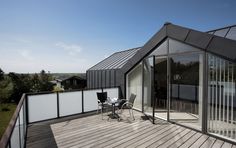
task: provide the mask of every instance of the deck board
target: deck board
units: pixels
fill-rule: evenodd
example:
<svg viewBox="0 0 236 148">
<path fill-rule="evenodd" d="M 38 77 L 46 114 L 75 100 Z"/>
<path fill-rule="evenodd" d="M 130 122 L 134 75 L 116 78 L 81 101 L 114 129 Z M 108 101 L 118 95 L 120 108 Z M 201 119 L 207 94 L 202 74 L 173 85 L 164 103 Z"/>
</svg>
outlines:
<svg viewBox="0 0 236 148">
<path fill-rule="evenodd" d="M 29 125 L 27 135 L 27 148 L 39 148 L 43 147 L 58 148 L 109 148 L 113 147 L 120 148 L 126 147 L 129 148 L 160 147 L 158 148 L 195 147 L 203 147 L 201 148 L 211 147 L 236 148 L 236 146 L 218 139 L 214 138 L 181 126 L 169 123 L 163 120 L 157 119 L 154 124 L 153 124 L 139 112 L 135 112 L 135 120 L 132 120 L 129 116 L 128 111 L 126 111 L 121 116 L 122 120 L 119 122 L 114 119 L 107 120 L 107 118 L 104 114 L 103 121 L 100 114 L 90 114 L 89 116 L 81 115 L 74 117 L 68 117 L 42 122 L 36 123 Z"/>
</svg>

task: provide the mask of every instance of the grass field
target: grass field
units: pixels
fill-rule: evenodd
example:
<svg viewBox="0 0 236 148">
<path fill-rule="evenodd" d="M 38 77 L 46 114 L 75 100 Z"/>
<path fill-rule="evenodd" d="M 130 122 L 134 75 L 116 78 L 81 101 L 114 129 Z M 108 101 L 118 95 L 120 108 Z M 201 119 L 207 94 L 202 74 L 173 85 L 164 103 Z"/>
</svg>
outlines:
<svg viewBox="0 0 236 148">
<path fill-rule="evenodd" d="M 17 105 L 12 103 L 7 103 L 9 104 L 0 104 L 0 140 L 3 134 L 4 134 L 5 130 L 7 127 L 16 108 Z M 2 109 L 6 107 L 6 105 L 8 109 L 9 107 L 9 111 L 2 111 Z"/>
</svg>

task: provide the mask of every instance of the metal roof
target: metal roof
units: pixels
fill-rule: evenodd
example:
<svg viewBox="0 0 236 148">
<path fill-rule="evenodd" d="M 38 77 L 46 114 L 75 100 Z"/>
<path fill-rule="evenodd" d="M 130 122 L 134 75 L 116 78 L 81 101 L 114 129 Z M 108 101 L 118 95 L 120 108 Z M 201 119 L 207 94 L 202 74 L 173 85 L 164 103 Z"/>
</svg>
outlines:
<svg viewBox="0 0 236 148">
<path fill-rule="evenodd" d="M 103 60 L 94 66 L 89 69 L 90 70 L 100 70 L 115 69 L 119 69 L 123 67 L 128 61 L 130 59 L 136 54 L 139 49 L 141 49 L 139 46 L 138 48 L 134 48 L 118 52 L 117 52 L 113 54 L 107 58 Z"/>
<path fill-rule="evenodd" d="M 214 54 L 231 61 L 236 62 L 236 41 L 227 38 L 221 37 L 204 32 L 202 32 L 195 30 L 183 27 L 169 23 L 166 23 L 139 51 L 122 67 L 122 71 L 125 73 L 129 71 L 134 66 L 142 60 L 145 56 L 149 54 L 167 38 L 171 38 L 186 44 L 191 45 L 200 49 L 207 52 Z"/>
<path fill-rule="evenodd" d="M 229 26 L 222 28 L 209 31 L 206 32 L 209 34 L 210 34 L 226 38 L 234 40 L 236 40 L 236 25 L 231 25 L 233 26 Z"/>
</svg>

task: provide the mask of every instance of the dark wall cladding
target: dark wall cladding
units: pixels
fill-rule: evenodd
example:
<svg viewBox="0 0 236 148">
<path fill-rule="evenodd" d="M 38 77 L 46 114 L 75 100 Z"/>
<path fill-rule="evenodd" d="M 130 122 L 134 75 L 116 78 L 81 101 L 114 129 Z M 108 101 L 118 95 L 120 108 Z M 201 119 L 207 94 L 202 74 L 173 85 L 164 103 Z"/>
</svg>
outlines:
<svg viewBox="0 0 236 148">
<path fill-rule="evenodd" d="M 106 71 L 102 71 L 102 87 L 106 87 Z"/>
<path fill-rule="evenodd" d="M 110 71 L 106 70 L 105 72 L 106 74 L 106 86 L 109 87 L 110 87 Z"/>
<path fill-rule="evenodd" d="M 114 70 L 111 70 L 111 87 L 114 87 L 115 86 L 114 81 L 115 77 L 114 76 L 114 72 L 115 74 Z"/>
</svg>

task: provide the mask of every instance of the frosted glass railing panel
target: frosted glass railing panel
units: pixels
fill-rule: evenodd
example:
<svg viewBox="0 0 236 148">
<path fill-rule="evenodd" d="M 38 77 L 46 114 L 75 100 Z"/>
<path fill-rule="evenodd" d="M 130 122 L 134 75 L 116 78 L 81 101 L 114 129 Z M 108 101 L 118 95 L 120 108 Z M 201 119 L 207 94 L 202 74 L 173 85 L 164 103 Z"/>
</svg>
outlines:
<svg viewBox="0 0 236 148">
<path fill-rule="evenodd" d="M 26 121 L 26 99 L 24 99 L 23 107 L 24 117 L 23 115 L 24 125 L 24 131 L 25 133 L 27 128 Z"/>
<path fill-rule="evenodd" d="M 20 112 L 19 111 L 20 122 L 20 126 L 19 124 L 20 128 L 20 132 L 21 146 L 23 148 L 25 140 L 24 139 L 24 120 L 23 115 L 24 117 L 23 112 L 23 107 L 22 105 Z"/>
<path fill-rule="evenodd" d="M 119 93 L 118 88 L 106 88 L 108 89 L 103 89 L 103 92 L 107 92 L 107 96 L 111 98 L 118 98 L 119 97 Z"/>
<path fill-rule="evenodd" d="M 98 106 L 97 97 L 97 92 L 102 92 L 102 91 L 101 89 L 98 89 L 94 90 L 85 90 L 84 93 L 84 112 L 90 111 L 97 110 Z"/>
<path fill-rule="evenodd" d="M 56 94 L 40 94 L 42 95 L 38 95 L 28 96 L 28 108 L 29 122 L 33 122 L 38 121 L 55 118 L 57 117 L 57 98 Z"/>
<path fill-rule="evenodd" d="M 77 91 L 79 92 L 71 92 L 59 93 L 59 102 L 60 116 L 72 115 L 73 114 L 82 113 L 82 91 Z"/>
<path fill-rule="evenodd" d="M 19 117 L 18 117 L 13 131 L 11 137 L 10 141 L 11 143 L 11 148 L 20 148 L 20 144 L 19 129 Z"/>
</svg>

